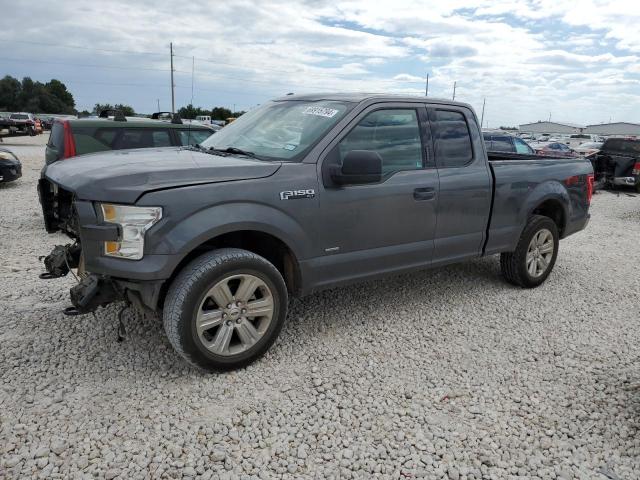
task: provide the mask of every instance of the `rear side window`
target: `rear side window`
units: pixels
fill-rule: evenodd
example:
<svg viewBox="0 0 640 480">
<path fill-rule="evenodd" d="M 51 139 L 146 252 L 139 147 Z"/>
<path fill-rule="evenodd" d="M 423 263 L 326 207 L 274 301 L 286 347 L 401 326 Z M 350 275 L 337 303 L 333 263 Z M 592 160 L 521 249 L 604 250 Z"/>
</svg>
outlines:
<svg viewBox="0 0 640 480">
<path fill-rule="evenodd" d="M 514 152 L 514 147 L 510 137 L 502 136 L 493 136 L 490 149 L 491 151 L 504 152 Z"/>
<path fill-rule="evenodd" d="M 461 112 L 435 109 L 434 114 L 434 143 L 436 160 L 438 167 L 460 167 L 469 163 L 473 158 L 473 151 L 469 129 L 465 117 Z"/>
<path fill-rule="evenodd" d="M 60 122 L 54 122 L 51 131 L 48 143 L 47 145 L 51 148 L 55 149 L 57 153 L 58 158 L 62 158 L 64 154 L 64 125 Z"/>
<path fill-rule="evenodd" d="M 172 146 L 170 137 L 168 131 L 153 131 L 152 134 L 153 147 L 165 147 Z"/>
<path fill-rule="evenodd" d="M 126 129 L 119 128 L 120 131 L 116 133 L 116 138 L 112 149 L 133 149 L 157 147 L 171 146 L 170 136 L 168 130 L 153 130 L 144 128 Z"/>
<path fill-rule="evenodd" d="M 192 146 L 201 143 L 211 136 L 213 132 L 201 130 L 179 130 L 178 132 L 180 145 L 185 146 L 190 145 Z"/>
</svg>

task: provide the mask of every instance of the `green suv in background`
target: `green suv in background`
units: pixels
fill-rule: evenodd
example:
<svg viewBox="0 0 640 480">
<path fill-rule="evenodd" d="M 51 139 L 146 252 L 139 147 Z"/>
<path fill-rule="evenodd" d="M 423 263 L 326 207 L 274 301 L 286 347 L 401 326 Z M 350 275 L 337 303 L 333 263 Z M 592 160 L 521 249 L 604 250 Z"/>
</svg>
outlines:
<svg viewBox="0 0 640 480">
<path fill-rule="evenodd" d="M 50 164 L 59 160 L 90 153 L 114 150 L 196 145 L 201 143 L 215 133 L 215 129 L 210 126 L 198 124 L 183 124 L 177 116 L 172 122 L 162 120 L 130 117 L 116 114 L 113 118 L 109 118 L 105 115 L 100 118 L 68 119 L 56 119 L 53 123 L 49 140 L 46 147 L 45 157 L 46 163 Z"/>
</svg>

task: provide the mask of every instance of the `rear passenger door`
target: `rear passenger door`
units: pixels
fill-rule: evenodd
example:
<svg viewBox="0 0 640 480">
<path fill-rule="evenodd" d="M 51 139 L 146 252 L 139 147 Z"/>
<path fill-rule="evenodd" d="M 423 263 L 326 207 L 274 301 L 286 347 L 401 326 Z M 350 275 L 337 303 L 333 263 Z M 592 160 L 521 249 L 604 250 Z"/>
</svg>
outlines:
<svg viewBox="0 0 640 480">
<path fill-rule="evenodd" d="M 436 162 L 440 183 L 433 260 L 433 265 L 448 263 L 479 255 L 485 239 L 492 198 L 491 178 L 482 141 L 474 115 L 469 109 L 462 107 L 433 105 L 428 108 Z"/>
</svg>

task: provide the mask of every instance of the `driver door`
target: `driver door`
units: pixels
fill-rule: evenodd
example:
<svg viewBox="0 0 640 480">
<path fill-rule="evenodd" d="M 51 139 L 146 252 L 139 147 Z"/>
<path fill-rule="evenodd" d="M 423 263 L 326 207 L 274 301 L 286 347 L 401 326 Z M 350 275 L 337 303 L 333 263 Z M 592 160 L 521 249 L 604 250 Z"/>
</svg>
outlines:
<svg viewBox="0 0 640 480">
<path fill-rule="evenodd" d="M 392 271 L 424 266 L 430 264 L 433 251 L 436 222 L 436 210 L 439 184 L 437 168 L 429 161 L 432 156 L 429 128 L 424 104 L 389 104 L 368 106 L 327 149 L 328 153 L 321 161 L 322 186 L 319 197 L 322 220 L 322 250 L 315 262 L 318 284 L 346 281 Z M 367 150 L 377 152 L 382 159 L 382 181 L 370 184 L 336 185 L 331 182 L 330 169 L 341 164 L 347 153 L 353 150 Z"/>
</svg>

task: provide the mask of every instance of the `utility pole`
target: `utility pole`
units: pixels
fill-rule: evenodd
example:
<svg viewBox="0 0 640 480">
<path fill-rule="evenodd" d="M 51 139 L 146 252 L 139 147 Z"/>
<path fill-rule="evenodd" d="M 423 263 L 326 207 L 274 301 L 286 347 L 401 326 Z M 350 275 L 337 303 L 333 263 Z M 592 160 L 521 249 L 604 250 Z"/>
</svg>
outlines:
<svg viewBox="0 0 640 480">
<path fill-rule="evenodd" d="M 485 112 L 486 96 L 483 100 L 483 104 L 481 116 L 481 122 L 480 126 L 482 130 L 483 126 Z"/>
<path fill-rule="evenodd" d="M 429 83 L 429 73 L 427 73 L 426 81 L 426 85 L 425 96 L 428 97 Z"/>
<path fill-rule="evenodd" d="M 171 78 L 171 96 L 172 114 L 175 113 L 175 91 L 174 93 L 175 88 L 174 77 L 173 54 L 172 41 L 170 44 L 170 56 Z"/>
<path fill-rule="evenodd" d="M 549 113 L 549 117 L 548 121 L 551 122 L 551 112 Z"/>
<path fill-rule="evenodd" d="M 453 91 L 453 95 L 452 100 L 455 100 L 455 96 L 456 90 L 457 81 L 454 81 Z"/>
<path fill-rule="evenodd" d="M 157 99 L 157 112 L 160 112 L 160 106 L 159 99 Z"/>
<path fill-rule="evenodd" d="M 233 105 L 233 109 L 232 114 L 234 114 L 236 110 L 236 104 L 234 103 Z"/>
</svg>

